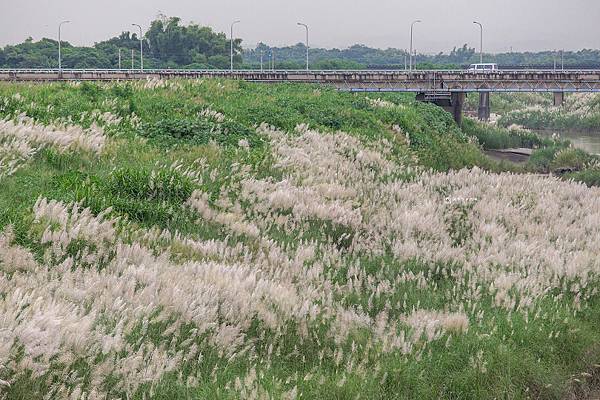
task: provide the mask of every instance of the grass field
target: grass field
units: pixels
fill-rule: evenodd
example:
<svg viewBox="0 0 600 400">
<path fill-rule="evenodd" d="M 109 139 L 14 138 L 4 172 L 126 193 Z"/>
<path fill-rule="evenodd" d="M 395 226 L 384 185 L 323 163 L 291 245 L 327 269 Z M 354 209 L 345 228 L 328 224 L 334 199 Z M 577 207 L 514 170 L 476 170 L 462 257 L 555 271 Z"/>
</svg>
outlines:
<svg viewBox="0 0 600 400">
<path fill-rule="evenodd" d="M 151 81 L 137 83 L 0 85 L 0 398 L 11 399 L 268 399 L 552 399 L 585 398 L 597 388 L 600 377 L 600 189 L 552 177 L 522 174 L 523 168 L 493 162 L 484 156 L 478 141 L 501 146 L 516 140 L 538 140 L 526 135 L 517 138 L 504 131 L 486 135 L 475 126 L 461 131 L 446 112 L 403 95 L 372 96 L 356 95 L 308 85 L 261 85 L 227 80 Z"/>
</svg>

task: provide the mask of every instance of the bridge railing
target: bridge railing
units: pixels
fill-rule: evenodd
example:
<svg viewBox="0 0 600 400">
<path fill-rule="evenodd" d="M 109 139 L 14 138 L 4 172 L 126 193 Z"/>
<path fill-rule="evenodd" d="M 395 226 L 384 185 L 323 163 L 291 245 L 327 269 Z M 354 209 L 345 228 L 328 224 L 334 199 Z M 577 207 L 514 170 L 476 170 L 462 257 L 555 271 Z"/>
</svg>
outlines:
<svg viewBox="0 0 600 400">
<path fill-rule="evenodd" d="M 563 74 L 582 73 L 600 73 L 600 69 L 566 69 L 562 70 L 546 69 L 534 69 L 530 70 L 524 69 L 503 69 L 492 71 L 472 71 L 464 69 L 439 70 L 416 70 L 410 71 L 401 69 L 395 70 L 357 70 L 349 69 L 327 70 L 308 70 L 283 69 L 270 70 L 242 69 L 232 71 L 228 69 L 146 69 L 142 70 L 138 69 L 104 69 L 100 68 L 88 69 L 66 69 L 62 68 L 62 74 L 76 74 L 131 73 L 153 75 L 161 74 L 165 75 L 208 74 L 220 75 L 269 74 L 277 73 L 286 74 L 303 74 L 318 75 L 337 74 L 386 75 L 404 74 L 408 75 L 435 74 L 468 74 L 479 75 L 502 74 L 547 73 Z M 7 74 L 59 74 L 61 70 L 54 68 L 0 68 L 0 73 Z"/>
</svg>

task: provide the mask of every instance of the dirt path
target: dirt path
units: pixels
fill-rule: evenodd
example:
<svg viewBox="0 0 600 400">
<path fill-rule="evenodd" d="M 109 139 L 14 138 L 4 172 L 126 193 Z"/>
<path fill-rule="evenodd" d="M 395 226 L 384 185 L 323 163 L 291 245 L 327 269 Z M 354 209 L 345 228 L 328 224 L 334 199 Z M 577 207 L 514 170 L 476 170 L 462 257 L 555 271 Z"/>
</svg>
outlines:
<svg viewBox="0 0 600 400">
<path fill-rule="evenodd" d="M 520 163 L 524 163 L 528 161 L 530 154 L 525 153 L 527 152 L 519 151 L 522 149 L 504 149 L 502 150 L 486 150 L 484 153 L 489 157 L 497 161 L 508 161 L 519 164 Z"/>
</svg>

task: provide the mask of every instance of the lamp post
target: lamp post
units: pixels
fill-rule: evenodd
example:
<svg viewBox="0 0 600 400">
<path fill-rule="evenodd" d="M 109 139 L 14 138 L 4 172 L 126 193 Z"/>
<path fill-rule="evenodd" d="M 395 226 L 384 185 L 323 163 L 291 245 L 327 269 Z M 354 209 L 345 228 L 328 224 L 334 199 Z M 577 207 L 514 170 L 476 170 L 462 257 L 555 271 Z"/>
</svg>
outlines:
<svg viewBox="0 0 600 400">
<path fill-rule="evenodd" d="M 121 50 L 123 49 L 119 48 L 118 51 L 118 69 L 121 70 Z"/>
<path fill-rule="evenodd" d="M 233 22 L 230 27 L 230 69 L 232 72 L 234 67 L 233 60 L 233 29 L 234 25 L 241 22 L 240 20 L 237 20 Z"/>
<path fill-rule="evenodd" d="M 274 73 L 275 70 L 275 53 L 274 49 L 271 49 L 270 55 L 271 59 L 271 68 Z"/>
<path fill-rule="evenodd" d="M 143 65 L 143 33 L 142 28 L 140 25 L 136 24 L 132 24 L 132 26 L 135 26 L 139 28 L 140 32 L 139 40 L 140 42 L 140 69 L 142 72 L 144 68 Z"/>
<path fill-rule="evenodd" d="M 472 22 L 480 27 L 480 63 L 483 63 L 483 25 L 480 23 L 476 21 Z"/>
<path fill-rule="evenodd" d="M 416 67 L 418 64 L 417 56 L 418 52 L 417 54 L 417 49 L 414 49 L 413 58 L 414 66 L 414 70 L 416 70 Z"/>
<path fill-rule="evenodd" d="M 67 20 L 68 21 L 63 21 L 59 23 L 58 32 L 58 58 L 59 74 L 62 74 L 62 63 L 61 44 L 61 28 L 63 24 L 66 24 L 71 22 Z"/>
<path fill-rule="evenodd" d="M 263 71 L 263 51 L 261 48 L 260 53 L 260 69 L 262 73 Z"/>
<path fill-rule="evenodd" d="M 410 36 L 410 55 L 409 70 L 413 71 L 412 70 L 413 68 L 412 64 L 413 60 L 413 29 L 415 24 L 423 22 L 420 20 L 416 20 L 411 23 Z"/>
<path fill-rule="evenodd" d="M 306 69 L 308 72 L 309 68 L 309 30 L 308 25 L 298 22 L 297 25 L 299 26 L 303 26 L 306 30 Z"/>
</svg>

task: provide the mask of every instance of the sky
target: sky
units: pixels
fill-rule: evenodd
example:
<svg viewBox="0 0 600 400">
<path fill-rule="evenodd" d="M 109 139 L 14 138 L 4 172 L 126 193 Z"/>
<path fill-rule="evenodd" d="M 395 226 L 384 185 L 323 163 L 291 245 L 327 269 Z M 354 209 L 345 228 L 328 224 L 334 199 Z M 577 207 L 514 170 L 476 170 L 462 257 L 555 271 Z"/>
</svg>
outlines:
<svg viewBox="0 0 600 400">
<path fill-rule="evenodd" d="M 229 24 L 238 18 L 242 22 L 235 26 L 234 35 L 243 39 L 243 47 L 253 47 L 260 42 L 278 46 L 295 44 L 305 40 L 304 28 L 297 26 L 298 21 L 310 25 L 310 47 L 344 48 L 357 43 L 380 48 L 409 48 L 410 22 L 420 18 L 423 22 L 414 26 L 414 48 L 421 53 L 447 52 L 466 43 L 471 47 L 479 48 L 479 28 L 472 22 L 476 20 L 484 24 L 484 51 L 491 52 L 600 48 L 600 0 L 312 0 L 168 0 L 0 0 L 0 46 L 19 43 L 30 36 L 37 40 L 43 37 L 57 38 L 58 23 L 63 20 L 72 20 L 70 24 L 63 26 L 62 39 L 77 45 L 90 45 L 131 29 L 131 23 L 137 23 L 147 28 L 150 22 L 161 13 L 170 16 L 180 16 L 184 22 L 193 22 L 213 27 L 216 31 L 229 33 Z"/>
</svg>

